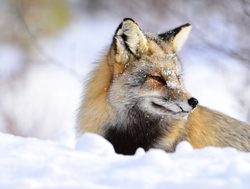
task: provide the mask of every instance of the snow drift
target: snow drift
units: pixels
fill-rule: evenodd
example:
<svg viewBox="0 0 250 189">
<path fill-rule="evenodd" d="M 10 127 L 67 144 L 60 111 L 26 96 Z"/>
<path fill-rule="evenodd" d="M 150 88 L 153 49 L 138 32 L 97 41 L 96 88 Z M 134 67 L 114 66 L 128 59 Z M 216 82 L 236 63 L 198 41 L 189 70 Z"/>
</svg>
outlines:
<svg viewBox="0 0 250 189">
<path fill-rule="evenodd" d="M 153 149 L 145 153 L 142 149 L 138 149 L 134 156 L 127 156 L 119 155 L 115 153 L 111 144 L 103 138 L 97 135 L 87 133 L 78 140 L 73 148 L 67 147 L 58 142 L 47 141 L 31 138 L 25 138 L 17 137 L 6 134 L 0 134 L 0 188 L 8 189 L 47 188 L 64 189 L 87 188 L 85 189 L 119 188 L 130 189 L 141 188 L 183 188 L 187 189 L 202 188 L 218 188 L 222 189 L 239 188 L 249 188 L 250 182 L 250 154 L 242 152 L 229 148 L 223 150 L 219 148 L 206 148 L 198 150 L 193 150 L 189 143 L 185 142 L 180 143 L 177 148 L 176 153 L 167 153 L 161 150 Z"/>
</svg>

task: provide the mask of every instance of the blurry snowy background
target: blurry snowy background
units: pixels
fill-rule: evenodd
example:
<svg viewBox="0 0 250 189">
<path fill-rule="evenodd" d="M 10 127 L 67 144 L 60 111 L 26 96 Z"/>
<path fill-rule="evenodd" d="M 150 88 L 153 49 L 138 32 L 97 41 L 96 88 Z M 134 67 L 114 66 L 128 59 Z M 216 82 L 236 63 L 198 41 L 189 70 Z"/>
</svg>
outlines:
<svg viewBox="0 0 250 189">
<path fill-rule="evenodd" d="M 13 162 L 9 161 L 10 157 L 15 157 L 25 165 L 30 163 L 30 156 L 20 158 L 17 149 L 22 143 L 26 145 L 20 153 L 33 154 L 33 149 L 42 158 L 46 159 L 45 154 L 58 149 L 58 153 L 70 156 L 71 151 L 64 153 L 59 150 L 65 150 L 60 144 L 74 146 L 74 134 L 75 118 L 83 90 L 83 84 L 94 64 L 101 56 L 103 51 L 111 42 L 114 31 L 124 17 L 130 17 L 137 21 L 143 30 L 154 33 L 163 32 L 188 22 L 193 25 L 193 29 L 187 42 L 180 54 L 184 68 L 185 82 L 188 90 L 204 105 L 221 111 L 241 120 L 250 122 L 250 39 L 249 35 L 250 27 L 250 0 L 208 0 L 204 1 L 192 0 L 131 0 L 127 1 L 119 0 L 35 0 L 1 0 L 0 7 L 0 132 L 26 137 L 33 137 L 41 139 L 48 139 L 56 141 L 50 152 L 46 151 L 49 141 L 43 143 L 34 139 L 25 140 L 6 135 L 1 135 L 1 154 L 7 154 L 6 161 L 1 160 L 3 165 L 7 169 Z M 187 155 L 184 149 L 184 155 L 171 155 L 155 153 L 144 158 L 151 157 L 150 161 L 145 159 L 146 165 L 160 161 L 162 156 L 168 160 L 179 159 L 174 170 L 181 168 L 185 165 L 190 164 L 183 172 L 178 172 L 169 179 L 177 183 L 177 187 L 181 187 L 179 181 L 175 180 L 178 175 L 189 183 L 192 189 L 198 178 L 202 178 L 198 184 L 203 187 L 206 182 L 215 179 L 210 186 L 223 188 L 223 178 L 228 181 L 226 186 L 245 186 L 246 180 L 244 176 L 239 178 L 229 174 L 231 171 L 250 176 L 250 159 L 229 159 L 233 155 L 242 157 L 234 151 L 226 152 L 222 155 L 217 150 L 215 154 L 223 158 L 212 162 L 210 172 L 202 176 L 196 176 L 203 172 L 210 165 L 206 164 L 196 167 L 191 162 L 209 161 L 209 150 Z M 52 170 L 52 176 L 63 173 L 58 167 L 51 167 L 45 161 L 41 160 L 47 166 L 45 171 L 40 167 L 26 170 L 27 179 L 39 169 L 44 174 Z M 131 161 L 130 168 L 127 172 L 119 172 L 123 165 L 121 156 L 112 156 L 120 161 L 115 168 L 123 179 L 125 175 L 129 176 L 135 163 L 139 171 L 145 164 Z M 13 182 L 13 178 L 3 174 L 0 178 L 4 179 L 0 184 L 3 188 L 7 188 L 8 184 Z M 37 182 L 30 181 L 19 177 L 26 188 L 32 186 L 37 187 Z M 157 174 L 163 165 L 157 162 L 151 171 Z M 165 181 L 161 184 L 161 176 L 154 180 L 161 188 L 165 188 Z M 53 163 L 57 162 L 59 167 L 64 163 L 71 161 L 66 159 L 60 160 L 56 159 Z M 79 145 L 83 147 L 97 140 L 87 138 L 82 141 L 92 141 Z M 226 166 L 217 172 L 212 168 L 217 168 L 223 161 Z M 110 182 L 118 184 L 119 177 L 114 175 Z M 100 175 L 100 184 L 110 184 Z M 100 158 L 89 162 L 85 165 L 97 164 Z M 16 166 L 13 176 L 19 170 L 24 168 Z M 81 166 L 73 164 L 70 170 L 75 173 L 74 167 Z M 235 168 L 240 161 L 242 170 Z M 75 151 L 74 161 L 80 159 Z M 196 158 L 202 154 L 205 160 Z M 29 146 L 31 141 L 38 146 Z M 149 186 L 146 181 L 141 187 Z M 151 177 L 150 172 L 146 174 L 145 177 Z M 92 160 L 91 152 L 87 157 Z M 133 188 L 133 184 L 129 186 L 124 188 Z M 85 177 L 90 172 L 88 168 Z M 231 160 L 224 161 L 224 157 Z M 186 159 L 191 156 L 195 159 Z M 14 148 L 15 152 L 8 150 Z M 93 185 L 87 185 L 89 189 Z M 37 178 L 43 177 L 38 174 Z M 13 188 L 17 187 L 14 182 Z M 59 179 L 58 184 L 63 181 Z M 194 171 L 189 172 L 194 167 Z"/>
</svg>

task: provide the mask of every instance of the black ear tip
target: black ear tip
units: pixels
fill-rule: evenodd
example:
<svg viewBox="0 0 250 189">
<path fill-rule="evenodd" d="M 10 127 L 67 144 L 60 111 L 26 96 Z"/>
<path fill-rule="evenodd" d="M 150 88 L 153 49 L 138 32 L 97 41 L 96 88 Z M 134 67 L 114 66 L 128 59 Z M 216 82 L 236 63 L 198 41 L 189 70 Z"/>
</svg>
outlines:
<svg viewBox="0 0 250 189">
<path fill-rule="evenodd" d="M 115 35 L 117 33 L 120 28 L 122 28 L 123 23 L 124 21 L 128 21 L 128 20 L 133 22 L 136 23 L 132 18 L 124 18 L 122 22 L 120 23 L 115 32 Z"/>
<path fill-rule="evenodd" d="M 115 36 L 116 35 L 119 29 L 122 28 L 123 24 L 123 22 L 127 21 L 131 21 L 136 24 L 136 22 L 131 18 L 124 18 L 122 22 L 120 23 L 115 32 Z"/>
<path fill-rule="evenodd" d="M 192 25 L 189 23 L 187 23 L 181 26 L 182 27 L 188 27 Z"/>
<path fill-rule="evenodd" d="M 125 18 L 124 17 L 123 22 L 126 21 L 131 21 L 135 23 L 135 21 L 131 18 Z"/>
</svg>

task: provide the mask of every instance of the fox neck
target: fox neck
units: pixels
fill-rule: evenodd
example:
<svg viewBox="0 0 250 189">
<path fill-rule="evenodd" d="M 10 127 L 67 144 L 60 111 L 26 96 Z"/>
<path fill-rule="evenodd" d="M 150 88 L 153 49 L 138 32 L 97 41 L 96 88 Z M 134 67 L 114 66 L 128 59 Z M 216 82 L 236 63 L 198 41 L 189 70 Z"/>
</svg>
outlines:
<svg viewBox="0 0 250 189">
<path fill-rule="evenodd" d="M 136 105 L 128 111 L 125 121 L 119 121 L 119 120 L 115 123 L 106 124 L 105 128 L 104 137 L 112 143 L 114 147 L 116 152 L 123 154 L 130 155 L 135 153 L 136 149 L 140 147 L 147 151 L 155 145 L 163 136 L 166 133 L 167 127 L 166 123 L 162 125 L 162 121 L 160 117 L 156 117 L 151 115 L 149 115 L 141 110 Z"/>
</svg>

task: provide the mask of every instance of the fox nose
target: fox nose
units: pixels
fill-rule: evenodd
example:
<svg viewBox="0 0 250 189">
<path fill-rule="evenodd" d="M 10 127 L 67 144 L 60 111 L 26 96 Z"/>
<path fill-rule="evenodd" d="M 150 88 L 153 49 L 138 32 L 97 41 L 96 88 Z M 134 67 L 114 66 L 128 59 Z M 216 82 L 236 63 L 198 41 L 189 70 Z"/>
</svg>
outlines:
<svg viewBox="0 0 250 189">
<path fill-rule="evenodd" d="M 188 100 L 188 104 L 194 109 L 198 104 L 198 100 L 196 98 L 192 97 L 189 99 Z"/>
</svg>

